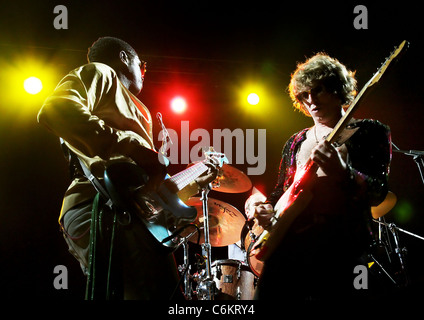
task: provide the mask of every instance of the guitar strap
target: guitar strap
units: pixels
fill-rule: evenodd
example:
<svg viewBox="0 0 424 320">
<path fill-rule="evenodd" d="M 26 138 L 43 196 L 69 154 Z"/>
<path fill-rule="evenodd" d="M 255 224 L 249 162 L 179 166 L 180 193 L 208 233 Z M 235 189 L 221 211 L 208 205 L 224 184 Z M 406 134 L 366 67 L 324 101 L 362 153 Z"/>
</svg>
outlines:
<svg viewBox="0 0 424 320">
<path fill-rule="evenodd" d="M 82 160 L 67 147 L 64 140 L 60 138 L 61 147 L 70 165 L 71 176 L 74 176 L 78 170 L 83 172 L 86 177 L 92 184 L 98 193 L 94 199 L 91 220 L 89 245 L 88 268 L 88 272 L 85 296 L 85 300 L 91 300 L 104 299 L 109 300 L 119 298 L 122 294 L 122 290 L 116 280 L 117 275 L 116 270 L 120 266 L 115 262 L 117 253 L 115 249 L 117 221 L 117 214 L 113 207 L 113 203 L 108 193 L 101 183 L 91 172 Z M 102 208 L 103 205 L 107 206 L 112 214 L 111 228 L 107 235 L 103 233 L 102 223 L 104 212 Z"/>
<path fill-rule="evenodd" d="M 101 183 L 91 172 L 82 160 L 71 151 L 66 145 L 64 139 L 60 138 L 61 147 L 71 167 L 78 166 L 82 171 L 87 179 L 91 182 L 93 186 L 99 194 L 103 197 L 106 202 L 104 203 L 110 208 L 112 208 L 113 204 L 111 199 L 108 193 Z M 71 168 L 71 175 L 74 171 L 78 168 Z"/>
</svg>

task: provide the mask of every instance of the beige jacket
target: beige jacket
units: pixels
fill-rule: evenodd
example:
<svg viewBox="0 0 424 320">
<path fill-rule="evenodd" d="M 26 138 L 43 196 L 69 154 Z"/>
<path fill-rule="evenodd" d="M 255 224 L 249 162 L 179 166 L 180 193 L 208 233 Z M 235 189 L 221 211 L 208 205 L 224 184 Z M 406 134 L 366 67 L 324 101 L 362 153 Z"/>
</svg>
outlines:
<svg viewBox="0 0 424 320">
<path fill-rule="evenodd" d="M 147 107 L 125 88 L 119 80 L 115 71 L 107 65 L 99 63 L 89 63 L 72 71 L 61 80 L 51 96 L 46 99 L 38 115 L 38 121 L 59 137 L 63 138 L 66 144 L 88 167 L 95 176 L 102 179 L 106 163 L 113 161 L 130 161 L 142 165 L 146 158 L 145 153 L 155 149 L 152 134 L 152 117 Z M 94 197 L 97 192 L 86 178 L 82 177 L 72 181 L 65 194 L 59 220 L 67 210 Z M 196 193 L 197 187 L 193 182 L 188 188 L 194 190 L 188 193 Z M 187 190 L 183 193 L 187 194 Z"/>
</svg>

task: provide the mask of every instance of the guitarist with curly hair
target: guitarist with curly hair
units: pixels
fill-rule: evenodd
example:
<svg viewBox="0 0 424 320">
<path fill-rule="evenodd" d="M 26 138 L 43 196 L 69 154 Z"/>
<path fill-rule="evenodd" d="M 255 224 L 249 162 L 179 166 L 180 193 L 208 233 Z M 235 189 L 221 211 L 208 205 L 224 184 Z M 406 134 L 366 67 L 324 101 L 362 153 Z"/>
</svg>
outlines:
<svg viewBox="0 0 424 320">
<path fill-rule="evenodd" d="M 282 196 L 302 179 L 302 191 L 297 199 L 289 199 L 302 208 L 288 225 L 286 234 L 274 251 L 265 261 L 256 293 L 257 299 L 286 299 L 300 301 L 334 299 L 345 299 L 354 293 L 354 267 L 359 264 L 359 259 L 371 242 L 370 222 L 372 218 L 370 209 L 383 201 L 388 193 L 388 179 L 391 156 L 391 140 L 389 127 L 375 120 L 350 118 L 337 143 L 331 143 L 326 139 L 346 113 L 347 106 L 354 100 L 356 93 L 356 81 L 353 73 L 337 60 L 321 52 L 300 65 L 292 75 L 289 87 L 289 92 L 295 107 L 313 120 L 313 126 L 302 130 L 291 136 L 284 146 L 276 185 L 273 191 L 265 201 L 255 201 L 254 197 L 248 200 L 251 209 L 249 215 L 266 230 L 271 230 Z M 315 168 L 307 177 L 303 176 L 304 170 L 312 163 Z"/>
</svg>

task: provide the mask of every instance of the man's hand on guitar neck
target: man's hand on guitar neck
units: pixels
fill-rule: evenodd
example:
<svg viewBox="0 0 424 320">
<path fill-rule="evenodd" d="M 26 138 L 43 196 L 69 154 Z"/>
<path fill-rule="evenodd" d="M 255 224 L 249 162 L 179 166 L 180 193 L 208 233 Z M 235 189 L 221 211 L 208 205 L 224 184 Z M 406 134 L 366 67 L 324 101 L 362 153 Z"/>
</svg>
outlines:
<svg viewBox="0 0 424 320">
<path fill-rule="evenodd" d="M 219 171 L 219 161 L 213 158 L 208 158 L 204 163 L 207 167 L 208 165 L 208 170 L 199 177 L 195 179 L 195 181 L 199 187 L 199 191 L 205 187 L 214 180 L 216 179 Z"/>
</svg>

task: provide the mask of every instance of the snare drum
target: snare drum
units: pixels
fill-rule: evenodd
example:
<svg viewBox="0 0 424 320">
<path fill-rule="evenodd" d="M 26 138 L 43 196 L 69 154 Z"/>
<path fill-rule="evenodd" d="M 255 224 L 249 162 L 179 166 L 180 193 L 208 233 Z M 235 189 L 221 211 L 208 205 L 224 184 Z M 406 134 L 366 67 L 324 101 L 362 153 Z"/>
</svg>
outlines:
<svg viewBox="0 0 424 320">
<path fill-rule="evenodd" d="M 218 260 L 212 263 L 211 269 L 218 292 L 215 299 L 218 300 L 253 300 L 255 287 L 255 276 L 248 266 L 241 261 L 229 259 L 227 260 Z"/>
</svg>

